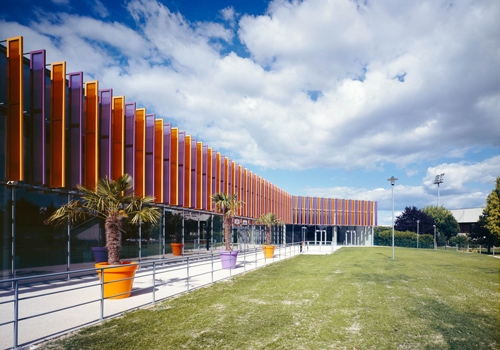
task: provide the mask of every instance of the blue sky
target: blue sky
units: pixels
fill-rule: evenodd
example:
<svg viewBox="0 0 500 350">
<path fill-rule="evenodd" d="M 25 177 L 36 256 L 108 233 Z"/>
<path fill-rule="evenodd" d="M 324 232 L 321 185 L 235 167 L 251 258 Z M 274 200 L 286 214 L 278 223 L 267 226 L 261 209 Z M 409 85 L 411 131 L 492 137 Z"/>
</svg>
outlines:
<svg viewBox="0 0 500 350">
<path fill-rule="evenodd" d="M 67 61 L 68 71 L 83 71 L 85 80 L 98 79 L 102 88 L 113 88 L 115 93 L 160 116 L 292 194 L 375 200 L 379 201 L 379 224 L 391 224 L 391 189 L 387 179 L 393 176 L 399 178 L 395 188 L 396 213 L 411 205 L 419 207 L 436 203 L 437 187 L 432 183 L 436 174 L 445 173 L 440 202 L 450 209 L 481 207 L 500 173 L 500 17 L 500 3 L 495 0 L 428 1 L 366 0 L 242 1 L 167 1 L 145 0 L 115 1 L 83 0 L 8 0 L 3 2 L 0 23 L 1 38 L 24 35 L 25 52 L 46 48 L 49 62 Z"/>
</svg>

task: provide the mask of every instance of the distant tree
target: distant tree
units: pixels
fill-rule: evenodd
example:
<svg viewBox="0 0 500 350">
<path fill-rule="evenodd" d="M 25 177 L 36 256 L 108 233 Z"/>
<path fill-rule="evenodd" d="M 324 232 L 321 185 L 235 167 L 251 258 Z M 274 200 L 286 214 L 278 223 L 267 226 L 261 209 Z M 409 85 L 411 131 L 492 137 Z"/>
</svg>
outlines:
<svg viewBox="0 0 500 350">
<path fill-rule="evenodd" d="M 425 213 L 419 210 L 414 206 L 410 207 L 406 207 L 402 214 L 397 217 L 395 221 L 395 230 L 403 231 L 417 232 L 417 220 L 420 220 L 419 227 L 419 234 L 429 234 L 433 235 L 433 231 L 434 219 Z"/>
<path fill-rule="evenodd" d="M 470 236 L 471 241 L 476 244 L 485 245 L 488 247 L 488 254 L 490 251 L 490 247 L 494 245 L 498 246 L 499 237 L 491 233 L 486 226 L 487 224 L 487 214 L 485 209 L 479 219 L 476 223 L 472 225 L 472 228 Z"/>
<path fill-rule="evenodd" d="M 452 237 L 449 242 L 451 246 L 457 245 L 461 248 L 466 247 L 469 242 L 469 238 L 466 236 L 455 236 L 457 237 Z"/>
<path fill-rule="evenodd" d="M 489 230 L 490 234 L 498 239 L 500 238 L 500 184 L 500 175 L 496 180 L 496 187 L 487 198 L 487 205 L 483 213 L 485 217 L 486 221 L 485 227 Z"/>
<path fill-rule="evenodd" d="M 259 216 L 261 217 L 257 220 L 257 223 L 261 224 L 266 226 L 266 245 L 271 245 L 271 234 L 272 226 L 276 226 L 281 225 L 284 223 L 273 213 L 267 213 L 267 214 Z"/>
<path fill-rule="evenodd" d="M 437 206 L 432 205 L 424 207 L 420 210 L 427 214 L 434 219 L 437 231 L 442 235 L 444 235 L 444 239 L 449 239 L 457 235 L 459 231 L 459 227 L 458 223 L 450 211 L 443 206 Z"/>
</svg>

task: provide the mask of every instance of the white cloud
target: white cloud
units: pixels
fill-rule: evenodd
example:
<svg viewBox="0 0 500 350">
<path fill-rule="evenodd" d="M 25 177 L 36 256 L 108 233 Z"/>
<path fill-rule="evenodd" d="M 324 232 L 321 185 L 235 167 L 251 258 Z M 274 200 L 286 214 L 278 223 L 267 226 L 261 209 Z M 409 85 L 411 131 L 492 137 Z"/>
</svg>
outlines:
<svg viewBox="0 0 500 350">
<path fill-rule="evenodd" d="M 237 35 L 251 55 L 248 59 L 233 53 L 223 54 L 234 38 L 235 32 L 215 22 L 191 23 L 180 14 L 171 12 L 165 5 L 153 0 L 132 0 L 125 5 L 135 23 L 134 29 L 120 22 L 61 13 L 41 15 L 27 26 L 0 20 L 0 30 L 5 36 L 24 35 L 27 51 L 46 47 L 49 61 L 67 60 L 69 71 L 84 71 L 85 79 L 99 79 L 103 87 L 110 88 L 173 122 L 216 149 L 228 152 L 240 163 L 275 168 L 302 169 L 312 167 L 379 169 L 392 162 L 405 169 L 409 176 L 417 174 L 424 160 L 437 160 L 441 157 L 464 158 L 476 147 L 500 147 L 500 79 L 498 41 L 500 30 L 500 2 L 464 0 L 449 6 L 433 1 L 408 3 L 389 0 L 365 4 L 344 0 L 272 1 L 265 15 L 240 17 Z M 220 12 L 226 21 L 238 18 L 233 7 L 228 7 Z M 444 195 L 453 188 L 447 188 L 450 170 L 446 169 Z M 317 100 L 311 99 L 311 90 L 317 94 Z M 453 181 L 456 190 L 462 190 L 458 182 Z"/>
<path fill-rule="evenodd" d="M 441 194 L 445 195 L 450 194 L 462 194 L 470 192 L 469 186 L 478 183 L 490 185 L 493 188 L 496 177 L 500 175 L 500 155 L 485 160 L 481 162 L 475 163 L 460 161 L 462 162 L 448 164 L 448 163 L 441 164 L 435 167 L 431 167 L 427 169 L 427 173 L 423 181 L 423 183 L 426 189 L 435 191 L 434 179 L 436 175 L 444 173 L 443 182 L 440 186 L 441 190 Z"/>
<path fill-rule="evenodd" d="M 472 163 L 459 162 L 449 164 L 445 163 L 437 166 L 428 168 L 422 180 L 422 184 L 414 186 L 397 184 L 394 186 L 395 210 L 401 212 L 408 206 L 415 206 L 419 208 L 429 205 L 437 205 L 437 185 L 433 184 L 435 175 L 445 173 L 444 181 L 440 186 L 440 204 L 450 209 L 481 207 L 485 205 L 486 198 L 494 186 L 496 177 L 500 175 L 500 156 L 495 156 L 480 162 Z M 304 195 L 308 196 L 368 200 L 378 201 L 378 210 L 387 212 L 392 210 L 392 187 L 369 189 L 359 187 L 310 187 L 300 190 Z M 487 191 L 476 188 L 479 183 L 486 185 Z"/>
<path fill-rule="evenodd" d="M 235 11 L 233 6 L 229 6 L 225 8 L 220 10 L 221 17 L 232 27 L 234 28 L 236 24 L 236 19 L 239 14 L 235 12 Z"/>
<path fill-rule="evenodd" d="M 109 12 L 102 2 L 99 0 L 93 0 L 90 2 L 94 12 L 102 18 L 108 17 L 109 16 Z"/>
</svg>

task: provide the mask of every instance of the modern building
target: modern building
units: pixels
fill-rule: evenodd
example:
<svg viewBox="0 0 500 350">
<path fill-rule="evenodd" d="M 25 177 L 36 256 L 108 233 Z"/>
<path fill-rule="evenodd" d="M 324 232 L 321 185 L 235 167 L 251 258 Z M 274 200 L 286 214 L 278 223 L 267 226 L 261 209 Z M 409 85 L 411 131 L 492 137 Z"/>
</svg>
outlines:
<svg viewBox="0 0 500 350">
<path fill-rule="evenodd" d="M 92 265 L 90 246 L 104 245 L 102 224 L 96 219 L 56 228 L 44 224 L 44 220 L 60 206 L 79 196 L 77 184 L 94 187 L 99 178 L 108 177 L 114 179 L 127 172 L 133 176 L 136 194 L 154 196 L 156 204 L 164 210 L 162 220 L 156 225 L 128 226 L 122 237 L 124 258 L 158 258 L 170 253 L 170 243 L 178 239 L 185 243 L 185 254 L 212 248 L 223 240 L 221 216 L 212 211 L 211 194 L 221 192 L 237 195 L 244 203 L 235 219 L 234 244 L 262 244 L 265 230 L 254 222 L 263 214 L 273 211 L 285 224 L 273 232 L 273 241 L 277 244 L 308 240 L 338 244 L 369 245 L 373 243 L 373 227 L 377 225 L 377 202 L 347 199 L 294 196 L 241 165 L 162 118 L 122 96 L 113 96 L 113 89 L 102 89 L 97 80 L 85 81 L 83 72 L 66 72 L 66 62 L 47 63 L 45 49 L 25 52 L 22 36 L 4 40 L 5 46 L 0 46 L 0 184 L 1 271 L 4 278 L 48 271 L 65 271 Z"/>
<path fill-rule="evenodd" d="M 452 214 L 459 224 L 460 230 L 458 235 L 470 235 L 473 231 L 474 224 L 478 222 L 480 216 L 482 215 L 484 208 L 468 208 L 464 209 L 458 209 L 450 210 Z"/>
</svg>

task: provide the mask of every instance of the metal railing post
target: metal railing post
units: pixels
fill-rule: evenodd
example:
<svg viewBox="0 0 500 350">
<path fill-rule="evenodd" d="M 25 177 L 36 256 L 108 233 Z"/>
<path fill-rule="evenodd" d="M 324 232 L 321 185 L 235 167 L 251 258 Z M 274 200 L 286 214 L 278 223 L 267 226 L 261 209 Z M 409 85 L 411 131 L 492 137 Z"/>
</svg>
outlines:
<svg viewBox="0 0 500 350">
<path fill-rule="evenodd" d="M 153 298 L 153 303 L 155 303 L 155 289 L 156 285 L 155 282 L 156 266 L 156 262 L 153 262 L 153 290 L 152 294 Z"/>
<path fill-rule="evenodd" d="M 458 244 L 456 244 L 456 250 L 458 253 Z"/>
<path fill-rule="evenodd" d="M 213 275 L 214 273 L 213 260 L 213 249 L 211 252 L 211 281 L 212 285 L 214 281 Z"/>
<path fill-rule="evenodd" d="M 246 252 L 244 252 L 244 272 L 246 272 Z"/>
<path fill-rule="evenodd" d="M 254 247 L 255 251 L 255 270 L 257 267 L 257 249 L 255 248 Z"/>
<path fill-rule="evenodd" d="M 15 214 L 16 210 L 15 195 L 15 188 L 13 185 L 11 188 L 11 212 L 12 210 L 11 217 L 11 276 L 12 278 L 16 278 L 16 261 L 15 257 L 16 251 L 16 233 Z M 11 285 L 14 287 L 14 284 Z"/>
<path fill-rule="evenodd" d="M 70 273 L 69 273 L 71 266 L 70 267 L 71 261 L 71 222 L 72 221 L 68 220 L 67 229 L 68 234 L 67 245 L 67 269 L 68 273 L 67 276 L 67 280 L 70 280 Z M 69 203 L 71 199 L 71 195 L 69 194 L 68 193 L 67 198 L 68 203 Z"/>
<path fill-rule="evenodd" d="M 481 254 L 482 250 L 481 249 L 481 245 L 479 245 L 479 254 Z"/>
<path fill-rule="evenodd" d="M 100 318 L 101 322 L 103 320 L 104 308 L 104 275 L 103 268 L 101 268 L 101 295 L 100 312 Z"/>
<path fill-rule="evenodd" d="M 187 282 L 186 280 L 187 284 L 187 292 L 189 292 L 189 257 L 187 257 Z"/>
<path fill-rule="evenodd" d="M 495 256 L 495 246 L 493 246 L 493 256 Z"/>
<path fill-rule="evenodd" d="M 19 300 L 18 291 L 18 282 L 16 279 L 14 282 L 14 336 L 13 341 L 14 349 L 17 349 L 18 345 L 18 304 Z"/>
</svg>

